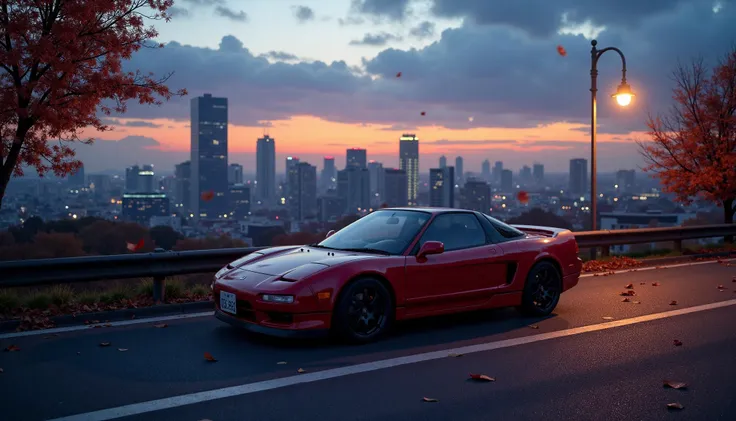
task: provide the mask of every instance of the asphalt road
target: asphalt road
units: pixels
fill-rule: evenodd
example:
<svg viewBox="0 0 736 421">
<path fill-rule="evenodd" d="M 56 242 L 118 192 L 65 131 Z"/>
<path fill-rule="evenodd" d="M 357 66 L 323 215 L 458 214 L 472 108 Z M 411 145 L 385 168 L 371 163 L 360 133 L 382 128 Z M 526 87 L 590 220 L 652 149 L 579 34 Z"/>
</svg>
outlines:
<svg viewBox="0 0 736 421">
<path fill-rule="evenodd" d="M 66 417 L 76 420 L 184 421 L 211 420 L 480 420 L 736 420 L 736 282 L 736 267 L 713 264 L 632 272 L 602 277 L 584 277 L 576 288 L 564 294 L 554 315 L 543 320 L 523 318 L 512 309 L 507 309 L 402 323 L 394 334 L 380 342 L 364 346 L 347 346 L 325 341 L 295 341 L 274 339 L 245 334 L 208 317 L 167 321 L 168 328 L 156 328 L 150 323 L 8 338 L 0 334 L 0 347 L 19 346 L 18 352 L 0 352 L 0 419 L 8 421 L 46 420 Z M 625 284 L 633 282 L 639 304 L 621 302 Z M 688 383 L 687 390 L 666 389 L 662 385 L 663 378 Z M 468 380 L 470 372 L 496 377 L 496 382 L 481 383 Z M 680 402 L 685 408 L 677 412 L 665 408 L 669 402 Z M 218 362 L 205 362 L 203 352 L 210 352 Z M 434 403 L 421 402 L 423 396 L 440 400 Z M 464 352 L 462 357 L 447 356 L 453 352 Z"/>
</svg>

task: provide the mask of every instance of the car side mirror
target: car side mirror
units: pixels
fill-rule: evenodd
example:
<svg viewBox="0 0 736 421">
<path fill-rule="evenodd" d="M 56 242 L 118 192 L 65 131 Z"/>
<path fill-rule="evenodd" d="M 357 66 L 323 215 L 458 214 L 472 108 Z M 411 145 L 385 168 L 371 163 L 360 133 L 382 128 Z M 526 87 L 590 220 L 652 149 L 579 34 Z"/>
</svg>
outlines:
<svg viewBox="0 0 736 421">
<path fill-rule="evenodd" d="M 326 238 L 328 238 L 333 235 L 336 231 L 334 230 L 330 230 L 326 235 L 325 239 Z"/>
<path fill-rule="evenodd" d="M 417 254 L 417 258 L 424 258 L 430 255 L 440 254 L 444 252 L 444 243 L 437 241 L 426 241 L 420 248 Z"/>
</svg>

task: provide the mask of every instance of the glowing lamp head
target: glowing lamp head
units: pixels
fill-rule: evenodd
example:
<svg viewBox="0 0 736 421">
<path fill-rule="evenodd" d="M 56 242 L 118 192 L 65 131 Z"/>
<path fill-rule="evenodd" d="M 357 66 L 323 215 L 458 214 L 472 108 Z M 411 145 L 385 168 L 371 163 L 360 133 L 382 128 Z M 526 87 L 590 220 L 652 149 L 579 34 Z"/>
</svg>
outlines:
<svg viewBox="0 0 736 421">
<path fill-rule="evenodd" d="M 624 81 L 618 86 L 617 91 L 612 97 L 615 98 L 618 104 L 623 107 L 628 106 L 632 101 L 635 95 L 631 90 L 630 86 Z"/>
</svg>

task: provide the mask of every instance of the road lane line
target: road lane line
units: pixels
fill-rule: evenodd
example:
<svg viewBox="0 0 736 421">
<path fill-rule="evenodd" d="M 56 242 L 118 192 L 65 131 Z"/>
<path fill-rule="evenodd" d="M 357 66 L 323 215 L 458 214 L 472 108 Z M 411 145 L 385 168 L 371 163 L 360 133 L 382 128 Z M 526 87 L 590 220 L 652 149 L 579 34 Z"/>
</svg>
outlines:
<svg viewBox="0 0 736 421">
<path fill-rule="evenodd" d="M 212 317 L 215 311 L 202 312 L 187 314 L 182 314 L 127 320 L 114 322 L 104 323 L 105 325 L 109 324 L 112 327 L 132 325 L 184 319 L 203 317 Z M 73 326 L 48 329 L 0 334 L 0 340 L 19 337 L 23 337 L 39 335 L 47 335 L 92 329 L 94 324 L 89 325 Z M 103 323 L 99 323 L 95 325 L 103 325 Z"/>
<path fill-rule="evenodd" d="M 280 388 L 391 368 L 411 364 L 447 358 L 449 353 L 469 354 L 506 348 L 548 340 L 615 328 L 736 305 L 736 299 L 626 319 L 612 321 L 559 331 L 462 347 L 395 358 L 293 376 L 188 394 L 116 407 L 54 419 L 48 421 L 104 421 L 226 398 L 245 395 Z"/>
<path fill-rule="evenodd" d="M 716 260 L 708 261 L 692 262 L 677 264 L 655 266 L 651 266 L 643 267 L 621 270 L 614 270 L 615 274 L 623 274 L 633 272 L 638 272 L 661 269 L 665 269 L 682 267 L 718 263 L 717 259 Z M 581 274 L 580 278 L 594 277 L 597 273 L 586 273 L 582 275 Z M 732 262 L 736 261 L 736 259 L 723 259 L 720 261 L 727 262 Z M 596 275 L 601 276 L 607 272 L 600 272 Z"/>
<path fill-rule="evenodd" d="M 114 327 L 166 321 L 179 320 L 202 317 L 209 317 L 213 316 L 213 311 L 183 314 L 145 318 L 113 322 L 108 323 Z M 78 326 L 73 326 L 57 328 L 0 334 L 0 340 L 3 339 L 41 335 L 47 335 L 86 330 L 92 327 L 89 325 L 80 325 Z M 623 274 L 631 272 L 638 272 L 650 270 L 673 268 L 717 263 L 717 259 L 711 261 L 707 261 L 647 267 L 615 271 L 615 274 Z M 581 278 L 593 277 L 596 274 L 590 273 L 581 275 Z M 736 259 L 721 259 L 725 262 L 731 262 L 736 261 Z"/>
</svg>

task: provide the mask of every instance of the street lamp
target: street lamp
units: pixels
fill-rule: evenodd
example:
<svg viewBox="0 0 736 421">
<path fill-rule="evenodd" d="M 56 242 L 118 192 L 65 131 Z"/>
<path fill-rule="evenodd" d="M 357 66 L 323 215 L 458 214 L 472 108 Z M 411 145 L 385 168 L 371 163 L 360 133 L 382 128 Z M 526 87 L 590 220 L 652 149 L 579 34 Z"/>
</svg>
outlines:
<svg viewBox="0 0 736 421">
<path fill-rule="evenodd" d="M 596 48 L 597 40 L 591 40 L 591 68 L 590 72 L 591 78 L 591 164 L 591 230 L 597 230 L 597 199 L 596 184 L 597 180 L 596 171 L 596 143 L 597 121 L 597 80 L 598 72 L 597 67 L 598 61 L 603 54 L 608 51 L 614 51 L 618 53 L 621 58 L 622 64 L 622 79 L 615 94 L 612 95 L 620 106 L 628 106 L 635 96 L 626 80 L 626 61 L 623 53 L 618 48 L 610 47 L 599 50 Z M 595 258 L 596 249 L 592 249 L 593 258 Z"/>
</svg>

